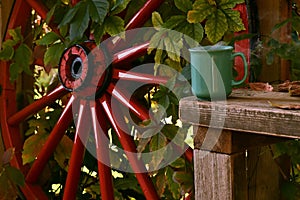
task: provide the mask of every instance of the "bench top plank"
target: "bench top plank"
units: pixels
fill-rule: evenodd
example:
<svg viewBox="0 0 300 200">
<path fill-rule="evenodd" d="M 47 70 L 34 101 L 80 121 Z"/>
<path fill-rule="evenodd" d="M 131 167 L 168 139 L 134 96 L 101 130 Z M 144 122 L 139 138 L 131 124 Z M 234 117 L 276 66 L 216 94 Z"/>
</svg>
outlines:
<svg viewBox="0 0 300 200">
<path fill-rule="evenodd" d="M 180 118 L 183 121 L 195 125 L 207 127 L 220 128 L 237 131 L 247 132 L 268 135 L 293 138 L 300 138 L 300 110 L 286 110 L 271 106 L 269 102 L 274 104 L 287 105 L 293 104 L 300 105 L 300 97 L 290 97 L 288 93 L 278 92 L 267 92 L 253 91 L 245 89 L 238 89 L 233 91 L 229 98 L 225 101 L 213 101 L 215 102 L 197 100 L 197 98 L 193 96 L 184 98 L 180 100 L 179 108 Z"/>
</svg>

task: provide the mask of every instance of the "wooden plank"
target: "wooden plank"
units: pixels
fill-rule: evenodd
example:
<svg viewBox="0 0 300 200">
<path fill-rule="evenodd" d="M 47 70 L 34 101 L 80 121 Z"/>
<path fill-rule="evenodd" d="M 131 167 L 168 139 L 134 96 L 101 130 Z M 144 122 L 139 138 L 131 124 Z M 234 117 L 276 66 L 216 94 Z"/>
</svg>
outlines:
<svg viewBox="0 0 300 200">
<path fill-rule="evenodd" d="M 215 145 L 212 149 L 207 149 L 206 145 L 199 145 L 199 137 L 202 142 L 206 134 L 207 128 L 203 127 L 199 127 L 195 132 L 194 166 L 195 190 L 196 199 L 202 200 L 205 199 L 243 199 L 254 200 L 258 199 L 263 200 L 277 200 L 280 196 L 280 186 L 282 179 L 279 166 L 274 161 L 269 147 L 254 147 L 266 144 L 270 142 L 274 142 L 277 140 L 273 136 L 266 136 L 247 133 L 239 133 L 227 130 L 223 130 Z M 213 128 L 211 134 L 217 133 L 219 131 Z M 214 140 L 214 137 L 210 137 L 208 140 Z M 260 142 L 260 137 L 264 138 Z M 267 140 L 270 137 L 270 141 Z"/>
<path fill-rule="evenodd" d="M 194 150 L 194 154 L 195 192 L 195 200 L 206 200 L 210 199 L 215 200 L 224 200 L 243 199 L 247 199 L 247 190 L 246 177 L 245 170 L 234 170 L 236 166 L 241 164 L 244 159 L 244 154 L 236 154 L 232 155 L 222 154 L 200 150 Z"/>
<path fill-rule="evenodd" d="M 241 132 L 246 132 L 284 137 L 296 138 L 300 138 L 300 110 L 285 110 L 273 107 L 269 105 L 268 101 L 271 101 L 275 103 L 286 104 L 300 104 L 300 97 L 290 97 L 288 93 L 272 92 L 267 93 L 265 92 L 255 92 L 248 90 L 237 90 L 225 101 L 216 101 L 212 102 L 206 101 L 200 101 L 194 96 L 184 98 L 180 100 L 179 111 L 181 120 L 195 125 L 225 129 Z"/>
<path fill-rule="evenodd" d="M 261 200 L 280 200 L 280 186 L 283 179 L 280 173 L 279 168 L 275 162 L 269 149 L 269 147 L 265 147 L 259 147 L 251 150 L 247 152 L 247 178 L 249 193 L 248 200 L 254 200 L 258 199 Z"/>
<path fill-rule="evenodd" d="M 269 145 L 280 142 L 286 141 L 286 139 L 270 136 L 264 135 L 254 134 L 243 132 L 238 132 L 227 130 L 220 130 L 212 128 L 208 129 L 207 127 L 193 126 L 194 138 L 194 148 L 199 149 L 215 152 L 218 152 L 228 154 L 232 154 L 241 152 L 252 149 L 256 149 L 258 147 Z"/>
</svg>

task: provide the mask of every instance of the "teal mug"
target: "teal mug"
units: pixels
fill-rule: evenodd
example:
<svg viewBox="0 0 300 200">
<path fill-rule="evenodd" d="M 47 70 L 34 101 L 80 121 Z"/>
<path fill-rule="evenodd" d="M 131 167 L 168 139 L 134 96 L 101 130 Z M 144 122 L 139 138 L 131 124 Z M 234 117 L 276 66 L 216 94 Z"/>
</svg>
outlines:
<svg viewBox="0 0 300 200">
<path fill-rule="evenodd" d="M 233 46 L 226 46 L 216 45 L 214 46 L 201 46 L 189 49 L 191 58 L 191 71 L 192 91 L 195 96 L 199 99 L 204 100 L 224 100 L 230 95 L 232 91 L 232 87 L 241 84 L 246 80 L 248 72 L 248 68 L 246 59 L 243 53 L 239 52 L 233 53 Z M 244 66 L 244 75 L 242 79 L 238 81 L 234 81 L 233 74 L 234 58 L 239 55 L 242 58 Z"/>
</svg>

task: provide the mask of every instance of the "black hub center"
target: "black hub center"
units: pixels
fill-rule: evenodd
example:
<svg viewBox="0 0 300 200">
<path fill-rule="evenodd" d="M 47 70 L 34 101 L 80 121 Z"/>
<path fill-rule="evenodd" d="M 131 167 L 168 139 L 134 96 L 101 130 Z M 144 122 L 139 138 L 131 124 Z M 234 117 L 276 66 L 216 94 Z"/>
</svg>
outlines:
<svg viewBox="0 0 300 200">
<path fill-rule="evenodd" d="M 82 58 L 78 57 L 72 62 L 71 70 L 71 74 L 74 79 L 76 79 L 80 78 L 80 77 L 82 73 L 83 64 L 81 59 Z"/>
</svg>

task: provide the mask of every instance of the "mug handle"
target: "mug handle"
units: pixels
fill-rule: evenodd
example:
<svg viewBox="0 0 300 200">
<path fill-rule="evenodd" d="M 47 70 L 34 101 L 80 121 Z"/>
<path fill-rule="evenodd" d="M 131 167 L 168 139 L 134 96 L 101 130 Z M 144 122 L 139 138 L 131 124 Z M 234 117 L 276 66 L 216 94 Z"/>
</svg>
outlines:
<svg viewBox="0 0 300 200">
<path fill-rule="evenodd" d="M 233 60 L 236 56 L 240 56 L 242 58 L 244 66 L 244 77 L 240 80 L 238 81 L 232 80 L 232 86 L 240 85 L 241 84 L 246 80 L 248 73 L 248 67 L 246 59 L 243 53 L 239 52 L 234 53 L 232 54 L 232 58 Z"/>
</svg>

